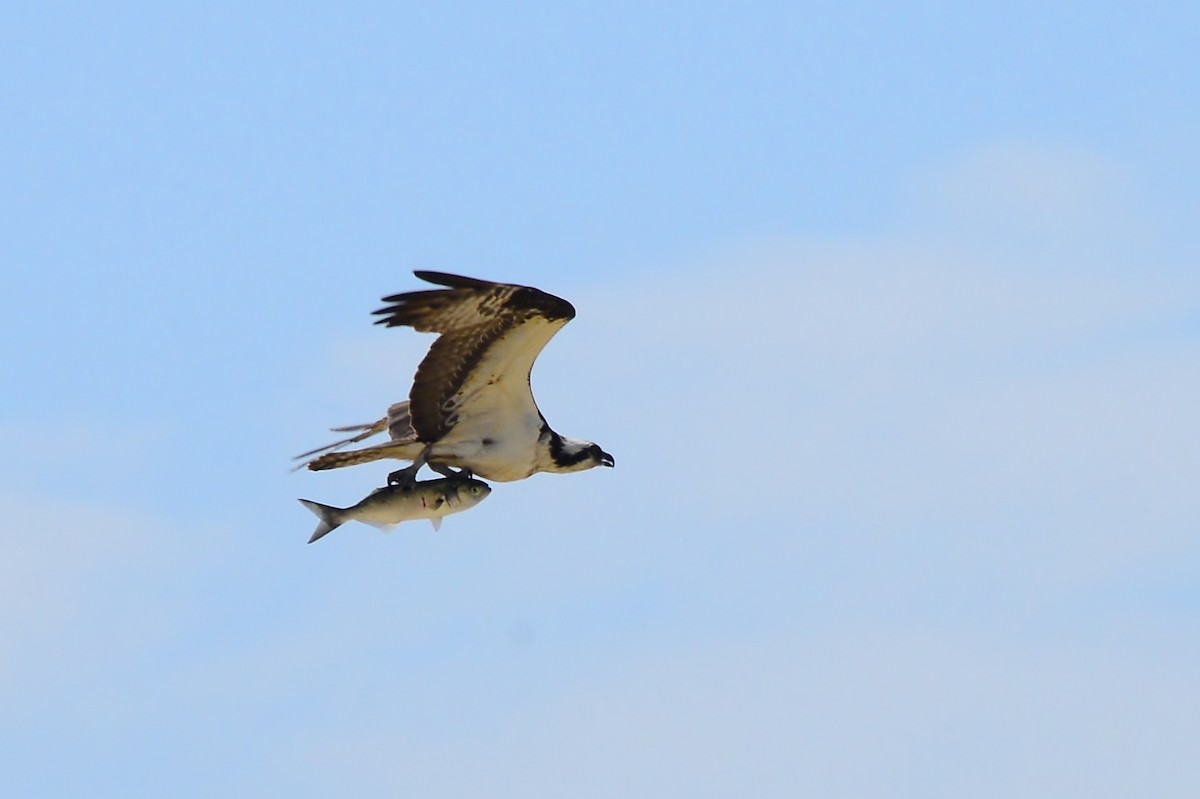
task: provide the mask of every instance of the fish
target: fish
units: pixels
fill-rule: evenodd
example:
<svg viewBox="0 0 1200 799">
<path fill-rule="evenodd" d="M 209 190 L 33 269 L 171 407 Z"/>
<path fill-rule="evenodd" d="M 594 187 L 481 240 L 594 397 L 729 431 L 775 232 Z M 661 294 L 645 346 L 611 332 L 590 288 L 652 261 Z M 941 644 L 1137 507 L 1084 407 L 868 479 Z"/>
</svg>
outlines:
<svg viewBox="0 0 1200 799">
<path fill-rule="evenodd" d="M 384 530 L 406 520 L 429 519 L 435 530 L 440 529 L 441 519 L 447 515 L 467 510 L 482 502 L 491 492 L 491 487 L 482 480 L 461 476 L 419 482 L 406 486 L 390 485 L 377 489 L 356 504 L 345 508 L 340 508 L 305 499 L 297 500 L 321 520 L 307 543 L 312 543 L 348 521 L 360 521 Z"/>
</svg>

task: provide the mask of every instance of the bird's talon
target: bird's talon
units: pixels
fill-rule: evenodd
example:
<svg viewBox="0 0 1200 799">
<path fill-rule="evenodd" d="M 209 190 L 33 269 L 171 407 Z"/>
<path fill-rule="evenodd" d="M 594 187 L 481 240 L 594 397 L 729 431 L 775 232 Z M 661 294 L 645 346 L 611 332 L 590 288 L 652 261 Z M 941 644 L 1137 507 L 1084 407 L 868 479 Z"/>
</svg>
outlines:
<svg viewBox="0 0 1200 799">
<path fill-rule="evenodd" d="M 414 474 L 408 468 L 395 471 L 389 474 L 387 479 L 388 485 L 403 487 L 412 486 Z"/>
</svg>

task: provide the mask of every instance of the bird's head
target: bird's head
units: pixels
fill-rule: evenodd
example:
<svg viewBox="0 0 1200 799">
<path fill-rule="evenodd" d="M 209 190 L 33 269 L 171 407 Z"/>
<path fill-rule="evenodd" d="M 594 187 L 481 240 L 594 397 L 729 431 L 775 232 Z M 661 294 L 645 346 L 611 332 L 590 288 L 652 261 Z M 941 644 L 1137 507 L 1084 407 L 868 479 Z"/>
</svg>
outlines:
<svg viewBox="0 0 1200 799">
<path fill-rule="evenodd" d="M 554 464 L 554 471 L 561 472 L 570 472 L 586 470 L 598 466 L 614 467 L 614 457 L 601 449 L 599 445 L 592 442 L 557 436 L 551 440 L 551 452 Z"/>
</svg>

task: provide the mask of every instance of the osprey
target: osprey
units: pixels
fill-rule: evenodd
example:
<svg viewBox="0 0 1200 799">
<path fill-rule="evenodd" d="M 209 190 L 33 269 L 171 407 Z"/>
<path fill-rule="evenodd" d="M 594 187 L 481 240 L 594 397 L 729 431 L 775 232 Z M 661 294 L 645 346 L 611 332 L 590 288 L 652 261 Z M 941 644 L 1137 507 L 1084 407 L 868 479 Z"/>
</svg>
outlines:
<svg viewBox="0 0 1200 799">
<path fill-rule="evenodd" d="M 358 432 L 354 436 L 297 456 L 302 459 L 325 452 L 306 464 L 310 470 L 325 470 L 387 458 L 411 460 L 412 465 L 389 474 L 389 484 L 410 484 L 423 464 L 448 477 L 464 472 L 499 482 L 520 480 L 539 472 L 565 473 L 614 464 L 614 458 L 593 442 L 565 437 L 551 429 L 534 400 L 529 379 L 533 363 L 548 341 L 576 314 L 571 303 L 532 287 L 498 283 L 431 271 L 415 271 L 417 278 L 445 288 L 384 296 L 385 307 L 375 311 L 378 324 L 440 334 L 418 367 L 408 399 L 392 405 L 384 418 L 372 424 L 335 428 L 335 432 Z M 332 451 L 387 430 L 390 441 L 358 450 Z"/>
</svg>

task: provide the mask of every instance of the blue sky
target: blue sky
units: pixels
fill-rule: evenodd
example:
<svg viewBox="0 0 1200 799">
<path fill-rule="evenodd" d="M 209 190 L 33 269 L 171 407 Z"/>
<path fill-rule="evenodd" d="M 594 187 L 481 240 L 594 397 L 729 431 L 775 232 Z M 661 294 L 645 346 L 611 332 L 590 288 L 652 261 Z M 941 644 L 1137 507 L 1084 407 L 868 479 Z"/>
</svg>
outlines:
<svg viewBox="0 0 1200 799">
<path fill-rule="evenodd" d="M 1200 15 L 1185 4 L 766 4 L 349 5 L 31 4 L 1 10 L 0 224 L 7 302 L 0 348 L 4 605 L 0 613 L 0 768 L 14 796 L 334 796 L 1194 796 L 1200 785 L 1200 547 L 1196 540 L 1200 378 L 1200 157 Z M 561 433 L 596 440 L 617 457 L 617 469 L 501 485 L 471 513 L 382 535 L 356 524 L 307 547 L 313 521 L 295 497 L 348 505 L 382 482 L 387 467 L 289 474 L 289 456 L 327 441 L 326 426 L 369 421 L 404 393 L 429 338 L 370 325 L 379 296 L 417 287 L 411 269 L 436 269 L 537 285 L 571 299 L 580 313 L 539 360 L 533 379 L 543 411 Z"/>
</svg>

